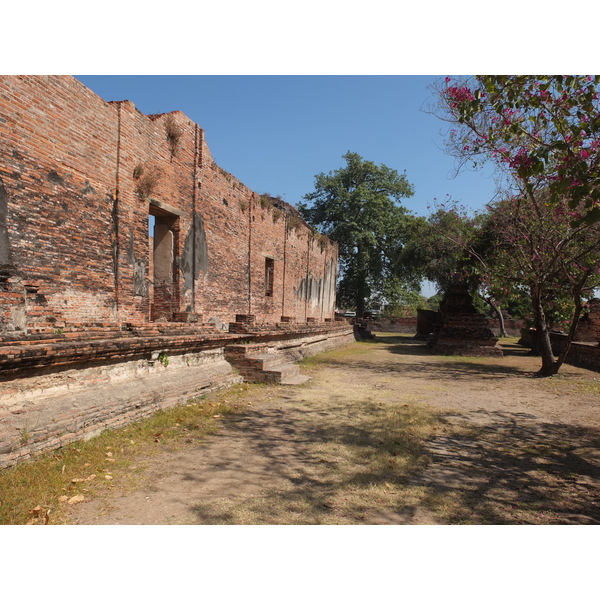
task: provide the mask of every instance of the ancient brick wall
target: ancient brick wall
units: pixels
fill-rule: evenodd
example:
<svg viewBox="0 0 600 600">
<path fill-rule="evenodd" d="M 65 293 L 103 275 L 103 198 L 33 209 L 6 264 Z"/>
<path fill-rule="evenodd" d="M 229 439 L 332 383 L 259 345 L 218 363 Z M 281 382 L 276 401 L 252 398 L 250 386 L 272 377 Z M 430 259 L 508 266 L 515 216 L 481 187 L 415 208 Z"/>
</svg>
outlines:
<svg viewBox="0 0 600 600">
<path fill-rule="evenodd" d="M 206 142 L 202 142 L 202 163 L 197 208 L 198 229 L 197 241 L 205 240 L 200 246 L 201 251 L 196 250 L 196 271 L 200 275 L 196 279 L 195 294 L 196 312 L 203 314 L 205 319 L 212 318 L 226 324 L 235 320 L 235 314 L 249 314 L 249 254 L 251 211 L 253 192 L 231 175 L 219 167 L 212 158 Z"/>
<path fill-rule="evenodd" d="M 371 331 L 394 332 L 403 333 L 417 333 L 417 316 L 412 317 L 383 317 L 366 321 L 368 330 Z"/>
<path fill-rule="evenodd" d="M 69 77 L 1 77 L 0 82 L 0 182 L 3 208 L 0 226 L 3 240 L 1 284 L 4 292 L 20 296 L 20 302 L 4 302 L 2 329 L 9 330 L 50 326 L 60 327 L 67 317 L 74 320 L 108 320 L 116 318 L 115 275 L 112 257 L 115 232 L 113 222 L 116 159 L 118 134 L 115 108 L 107 104 L 78 82 Z"/>
<path fill-rule="evenodd" d="M 286 238 L 286 219 L 282 211 L 274 207 L 267 196 L 254 198 L 250 205 L 252 222 L 251 235 L 251 276 L 252 283 L 250 313 L 256 316 L 257 321 L 269 322 L 274 320 L 279 321 L 282 314 L 284 295 L 284 279 L 287 266 L 285 260 Z"/>
<path fill-rule="evenodd" d="M 252 314 L 259 322 L 279 322 L 282 316 L 301 322 L 333 318 L 338 247 L 312 233 L 289 204 L 267 202 L 214 162 L 201 128 L 180 112 L 147 116 L 138 111 L 131 101 L 105 102 L 72 77 L 0 77 L 0 82 L 0 333 L 48 331 L 83 322 L 130 322 L 137 325 L 151 320 L 174 321 L 196 318 L 225 327 L 239 314 Z M 153 224 L 153 241 L 149 229 L 149 215 Z"/>
</svg>

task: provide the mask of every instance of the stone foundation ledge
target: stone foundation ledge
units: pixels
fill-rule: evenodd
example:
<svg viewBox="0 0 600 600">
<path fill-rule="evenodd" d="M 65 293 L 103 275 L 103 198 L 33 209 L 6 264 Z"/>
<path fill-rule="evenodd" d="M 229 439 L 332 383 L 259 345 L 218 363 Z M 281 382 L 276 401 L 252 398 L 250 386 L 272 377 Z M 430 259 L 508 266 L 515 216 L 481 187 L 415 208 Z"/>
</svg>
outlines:
<svg viewBox="0 0 600 600">
<path fill-rule="evenodd" d="M 243 380 L 226 358 L 226 351 L 279 353 L 291 362 L 354 341 L 353 328 L 347 326 L 311 335 L 305 330 L 303 335 L 291 336 L 286 332 L 271 332 L 266 336 L 221 334 L 205 339 L 200 336 L 186 336 L 129 339 L 125 341 L 117 339 L 23 347 L 20 366 L 29 362 L 27 368 L 13 365 L 11 375 L 4 372 L 0 381 L 0 468 L 11 465 L 41 452 L 58 448 L 70 442 L 95 436 L 105 429 L 119 427 L 150 415 L 156 410 L 187 401 L 209 391 L 239 383 Z M 10 352 L 1 355 L 9 365 L 18 347 L 10 346 Z"/>
<path fill-rule="evenodd" d="M 27 370 L 45 368 L 62 369 L 73 368 L 79 365 L 87 366 L 91 363 L 112 362 L 151 357 L 153 353 L 182 354 L 244 341 L 264 342 L 316 335 L 326 335 L 348 329 L 348 324 L 330 322 L 305 324 L 288 323 L 253 326 L 241 323 L 245 327 L 234 333 L 218 331 L 212 325 L 208 327 L 182 323 L 150 324 L 122 329 L 117 326 L 71 330 L 51 335 L 19 336 L 6 336 L 0 340 L 0 379 L 20 377 L 27 374 Z"/>
<path fill-rule="evenodd" d="M 156 351 L 168 354 L 181 354 L 187 352 L 199 351 L 205 348 L 221 346 L 239 340 L 240 336 L 217 332 L 209 334 L 199 335 L 159 335 L 147 337 L 137 337 L 133 336 L 112 338 L 99 338 L 77 341 L 64 340 L 58 341 L 43 341 L 35 343 L 30 342 L 0 346 L 0 368 L 3 378 L 21 376 L 28 369 L 49 367 L 56 368 L 68 368 L 95 362 L 120 361 L 143 357 L 149 358 Z"/>
<path fill-rule="evenodd" d="M 237 357 L 241 358 L 250 357 L 260 354 L 284 354 L 289 361 L 297 361 L 324 351 L 355 342 L 354 329 L 347 326 L 338 330 L 320 334 L 291 337 L 281 337 L 267 341 L 252 341 L 242 344 L 233 344 L 226 347 L 225 351 L 227 357 Z"/>
<path fill-rule="evenodd" d="M 240 321 L 229 323 L 229 329 L 230 333 L 245 333 L 258 336 L 273 335 L 278 335 L 282 333 L 295 335 L 323 333 L 333 331 L 346 329 L 351 326 L 349 322 L 343 321 L 311 322 L 303 323 L 289 322 L 256 324 L 252 321 L 248 322 Z"/>
<path fill-rule="evenodd" d="M 166 364 L 143 365 L 140 361 L 130 361 L 117 365 L 65 371 L 54 376 L 42 375 L 18 383 L 13 393 L 0 397 L 0 468 L 12 465 L 36 454 L 58 448 L 73 441 L 91 438 L 106 429 L 117 428 L 148 416 L 159 409 L 164 409 L 190 400 L 208 392 L 242 382 L 224 357 L 223 347 L 172 359 Z"/>
</svg>

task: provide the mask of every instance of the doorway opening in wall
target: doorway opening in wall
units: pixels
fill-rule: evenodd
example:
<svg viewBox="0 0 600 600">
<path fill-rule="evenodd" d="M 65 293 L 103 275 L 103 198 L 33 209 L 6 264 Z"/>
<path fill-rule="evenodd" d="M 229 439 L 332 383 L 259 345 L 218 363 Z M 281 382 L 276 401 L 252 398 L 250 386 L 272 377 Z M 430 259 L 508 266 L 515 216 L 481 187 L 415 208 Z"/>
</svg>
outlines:
<svg viewBox="0 0 600 600">
<path fill-rule="evenodd" d="M 177 255 L 179 228 L 179 216 L 151 204 L 150 203 L 148 220 L 149 250 L 149 278 L 152 283 L 149 294 L 150 316 L 150 321 L 171 321 L 179 305 Z"/>
</svg>

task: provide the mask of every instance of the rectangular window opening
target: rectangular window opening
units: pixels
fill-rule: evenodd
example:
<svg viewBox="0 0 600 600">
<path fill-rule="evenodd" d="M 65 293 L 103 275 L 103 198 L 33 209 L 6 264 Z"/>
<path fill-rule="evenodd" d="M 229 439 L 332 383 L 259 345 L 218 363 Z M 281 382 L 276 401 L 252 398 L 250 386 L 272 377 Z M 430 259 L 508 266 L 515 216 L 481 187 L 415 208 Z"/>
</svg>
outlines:
<svg viewBox="0 0 600 600">
<path fill-rule="evenodd" d="M 274 266 L 274 259 L 269 258 L 265 258 L 265 297 L 272 297 L 273 295 Z"/>
</svg>

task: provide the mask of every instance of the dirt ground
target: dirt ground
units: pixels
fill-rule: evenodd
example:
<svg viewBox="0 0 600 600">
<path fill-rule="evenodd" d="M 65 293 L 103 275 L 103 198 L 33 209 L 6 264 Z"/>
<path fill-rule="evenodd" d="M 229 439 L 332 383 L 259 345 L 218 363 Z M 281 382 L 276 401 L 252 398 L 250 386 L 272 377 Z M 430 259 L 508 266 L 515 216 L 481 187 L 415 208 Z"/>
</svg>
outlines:
<svg viewBox="0 0 600 600">
<path fill-rule="evenodd" d="M 532 378 L 540 363 L 512 341 L 504 344 L 505 356 L 499 359 L 434 356 L 409 335 L 378 334 L 374 341 L 354 344 L 307 360 L 302 370 L 313 379 L 303 386 L 258 386 L 248 393 L 251 404 L 202 444 L 188 444 L 184 450 L 160 452 L 131 469 L 144 468 L 135 485 L 116 485 L 107 495 L 72 507 L 69 517 L 71 524 L 600 524 L 600 374 L 564 365 L 558 376 L 544 379 Z"/>
</svg>

